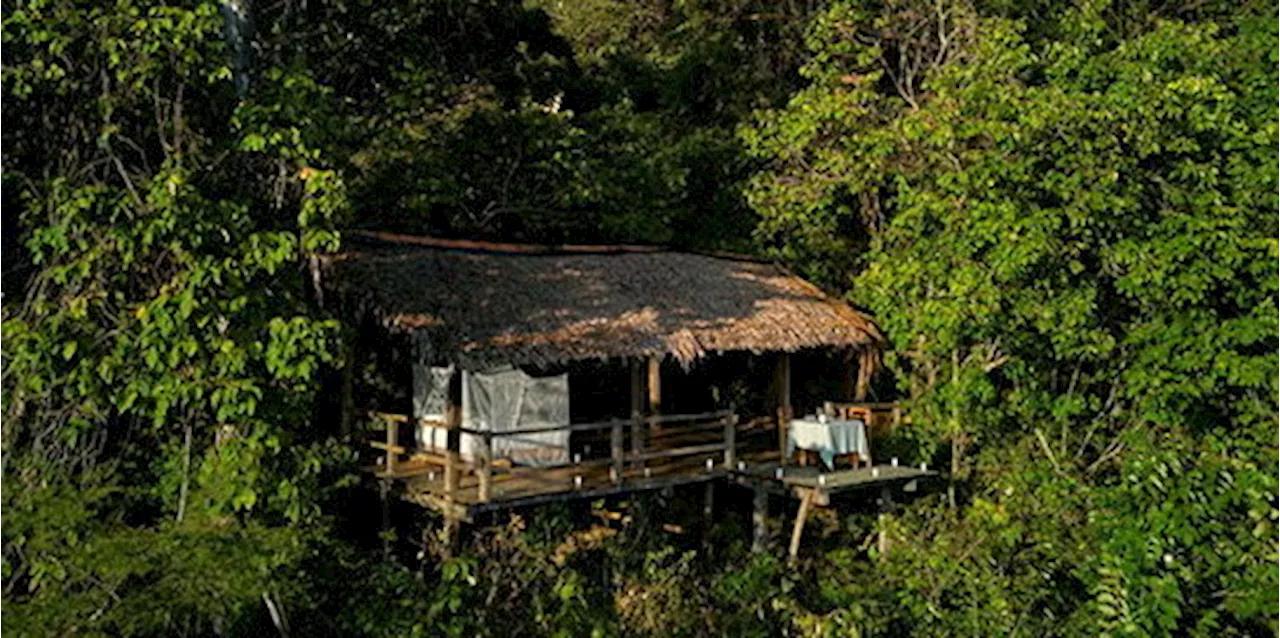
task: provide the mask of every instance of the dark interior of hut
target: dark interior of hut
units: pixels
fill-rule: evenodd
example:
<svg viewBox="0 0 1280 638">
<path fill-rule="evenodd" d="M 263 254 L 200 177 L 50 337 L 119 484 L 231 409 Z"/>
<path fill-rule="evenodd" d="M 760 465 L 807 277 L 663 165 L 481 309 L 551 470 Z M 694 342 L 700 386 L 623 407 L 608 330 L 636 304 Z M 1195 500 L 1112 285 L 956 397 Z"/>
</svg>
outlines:
<svg viewBox="0 0 1280 638">
<path fill-rule="evenodd" d="M 774 404 L 773 373 L 778 353 L 729 352 L 708 354 L 686 366 L 669 356 L 660 363 L 660 413 L 669 415 L 698 414 L 729 410 L 745 421 L 759 417 L 773 417 Z M 364 330 L 355 342 L 357 364 L 352 390 L 357 408 L 356 423 L 364 421 L 363 415 L 374 412 L 408 415 L 412 410 L 412 366 L 414 354 L 410 340 L 378 330 Z M 587 423 L 630 418 L 632 407 L 632 359 L 614 358 L 604 360 L 586 360 L 545 367 L 521 366 L 528 375 L 539 376 L 569 373 L 570 422 Z M 852 400 L 855 359 L 844 352 L 815 349 L 793 353 L 791 399 L 794 415 L 815 413 L 825 401 Z M 600 458 L 610 454 L 605 432 L 575 432 L 571 439 L 571 453 L 585 459 Z M 337 431 L 341 375 L 334 373 L 329 381 L 333 391 L 325 393 L 316 408 L 333 421 Z M 884 400 L 888 388 L 873 386 L 871 400 Z M 642 390 L 648 394 L 647 379 Z"/>
</svg>

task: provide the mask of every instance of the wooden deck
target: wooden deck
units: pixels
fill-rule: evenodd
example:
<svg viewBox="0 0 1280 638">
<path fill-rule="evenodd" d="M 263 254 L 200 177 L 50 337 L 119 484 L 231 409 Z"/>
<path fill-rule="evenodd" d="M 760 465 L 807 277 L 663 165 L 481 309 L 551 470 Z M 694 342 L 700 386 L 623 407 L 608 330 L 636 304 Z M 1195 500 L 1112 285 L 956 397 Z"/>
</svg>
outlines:
<svg viewBox="0 0 1280 638">
<path fill-rule="evenodd" d="M 411 452 L 398 444 L 399 425 L 409 421 L 405 416 L 377 415 L 386 425 L 386 441 L 371 446 L 386 453 L 370 471 L 382 482 L 385 526 L 389 518 L 385 500 L 394 484 L 401 499 L 444 513 L 447 533 L 456 533 L 458 521 L 474 521 L 479 514 L 549 502 L 597 498 L 723 480 L 753 489 L 753 552 L 765 547 L 770 494 L 799 501 L 788 548 L 789 559 L 796 561 L 805 524 L 812 508 L 830 506 L 833 496 L 875 490 L 880 518 L 892 509 L 897 491 L 912 492 L 921 480 L 937 476 L 926 468 L 901 466 L 895 461 L 864 467 L 836 470 L 792 464 L 779 451 L 786 443 L 784 427 L 789 410 L 783 410 L 777 419 L 764 417 L 741 423 L 737 415 L 726 412 L 693 415 L 643 416 L 605 422 L 531 428 L 501 432 L 479 432 L 461 428 L 456 411 L 443 423 L 418 422 L 422 425 L 447 429 L 449 442 L 445 451 Z M 519 466 L 493 456 L 493 438 L 553 430 L 575 433 L 579 440 L 570 442 L 571 462 L 549 467 Z M 888 413 L 892 428 L 904 420 L 897 404 L 844 404 L 867 423 L 876 424 L 878 413 Z M 463 461 L 459 454 L 462 433 L 482 439 L 474 458 Z M 882 529 L 877 538 L 882 553 L 888 541 Z M 590 455 L 592 446 L 608 453 Z"/>
<path fill-rule="evenodd" d="M 809 492 L 814 505 L 827 505 L 830 495 L 873 487 L 901 485 L 934 474 L 921 469 L 889 465 L 832 471 L 783 464 L 778 447 L 778 432 L 774 420 L 764 417 L 740 423 L 737 416 L 727 412 L 692 415 L 671 415 L 537 429 L 541 431 L 566 430 L 594 443 L 608 455 L 585 458 L 577 451 L 569 463 L 550 467 L 513 466 L 503 459 L 491 459 L 482 446 L 478 458 L 464 461 L 454 452 L 409 452 L 397 444 L 396 423 L 405 423 L 405 417 L 379 415 L 387 424 L 387 442 L 372 445 L 387 454 L 371 470 L 376 477 L 402 488 L 396 491 L 401 498 L 465 521 L 485 512 L 563 500 L 588 499 L 721 480 L 726 480 L 782 496 L 802 498 Z M 493 438 L 514 433 L 475 433 L 453 425 L 454 441 L 458 432 L 484 437 L 491 449 Z"/>
<path fill-rule="evenodd" d="M 416 477 L 405 482 L 404 499 L 430 508 L 453 513 L 467 521 L 481 513 L 563 500 L 591 499 L 626 493 L 633 493 L 732 478 L 737 472 L 715 463 L 708 470 L 705 460 L 690 458 L 645 468 L 628 469 L 617 482 L 606 468 L 585 465 L 515 473 L 495 472 L 490 499 L 483 502 L 479 497 L 479 484 L 473 477 L 461 482 L 451 504 L 445 494 L 442 477 L 434 474 Z M 777 453 L 761 451 L 760 458 L 742 462 L 776 465 Z"/>
<path fill-rule="evenodd" d="M 478 482 L 473 475 L 461 481 L 450 506 L 444 492 L 443 473 L 432 472 L 405 479 L 404 499 L 434 509 L 456 511 L 468 519 L 479 513 L 561 500 L 597 498 L 624 493 L 638 492 L 723 479 L 745 486 L 764 489 L 776 495 L 801 498 L 804 491 L 812 490 L 817 493 L 816 504 L 827 505 L 831 496 L 875 488 L 904 486 L 919 479 L 937 476 L 936 472 L 901 466 L 879 465 L 873 467 L 827 471 L 814 467 L 782 466 L 775 451 L 745 452 L 741 468 L 727 469 L 713 462 L 711 469 L 693 459 L 623 472 L 622 481 L 614 481 L 608 470 L 595 465 L 586 465 L 546 469 L 524 468 L 523 472 L 495 471 L 491 497 L 487 502 L 480 499 Z"/>
<path fill-rule="evenodd" d="M 813 492 L 816 505 L 829 505 L 830 496 L 871 489 L 894 488 L 905 487 L 914 481 L 937 476 L 936 472 L 917 467 L 911 467 L 883 464 L 860 468 L 830 471 L 815 467 L 783 466 L 776 462 L 760 464 L 750 467 L 746 471 L 734 473 L 733 480 L 739 484 L 765 489 L 775 494 L 799 498 L 803 498 L 806 492 Z"/>
<path fill-rule="evenodd" d="M 916 468 L 901 466 L 891 463 L 853 469 L 830 471 L 817 467 L 784 466 L 775 463 L 761 465 L 734 474 L 733 480 L 756 490 L 757 496 L 770 493 L 797 499 L 800 503 L 793 526 L 788 551 L 790 561 L 794 562 L 798 556 L 803 530 L 812 508 L 831 506 L 833 496 L 861 491 L 876 490 L 875 500 L 880 520 L 891 510 L 898 491 L 914 491 L 921 480 L 935 477 L 936 473 L 922 467 Z M 882 553 L 887 548 L 887 539 L 882 528 L 877 535 L 877 546 Z M 762 520 L 767 510 L 767 501 L 758 500 L 757 501 L 756 517 Z M 761 546 L 762 527 L 757 521 L 753 549 Z"/>
<path fill-rule="evenodd" d="M 388 443 L 377 443 L 373 446 L 388 453 L 372 471 L 380 479 L 402 485 L 401 498 L 467 520 L 479 513 L 558 500 L 590 498 L 724 479 L 736 468 L 777 461 L 777 453 L 771 449 L 772 432 L 763 419 L 742 424 L 729 411 L 694 415 L 671 415 L 544 428 L 539 431 L 559 429 L 571 432 L 608 454 L 585 457 L 580 444 L 569 463 L 548 467 L 515 466 L 503 459 L 489 459 L 482 445 L 478 458 L 464 461 L 455 453 L 424 452 L 408 453 L 396 443 L 389 427 Z M 477 433 L 462 431 L 488 440 L 513 433 Z"/>
</svg>

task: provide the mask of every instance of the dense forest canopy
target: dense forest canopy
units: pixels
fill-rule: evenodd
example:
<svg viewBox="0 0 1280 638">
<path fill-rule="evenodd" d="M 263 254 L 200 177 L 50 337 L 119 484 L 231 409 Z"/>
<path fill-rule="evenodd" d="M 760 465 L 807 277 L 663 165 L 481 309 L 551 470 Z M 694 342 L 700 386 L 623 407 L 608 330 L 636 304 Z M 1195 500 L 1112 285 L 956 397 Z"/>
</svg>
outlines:
<svg viewBox="0 0 1280 638">
<path fill-rule="evenodd" d="M 1277 7 L 1274 2 L 1045 0 L 446 0 L 6 1 L 3 13 L 3 573 L 4 629 L 18 635 L 707 635 L 1271 635 L 1277 632 L 1277 141 Z M 886 378 L 914 414 L 901 455 L 946 469 L 946 489 L 881 520 L 855 511 L 824 518 L 820 543 L 791 569 L 770 553 L 749 555 L 743 531 L 726 522 L 702 545 L 655 531 L 679 504 L 656 496 L 631 503 L 627 523 L 592 524 L 553 510 L 477 532 L 461 551 L 385 557 L 363 530 L 373 529 L 352 440 L 340 439 L 316 394 L 340 362 L 344 327 L 309 301 L 305 265 L 356 228 L 523 242 L 632 242 L 751 252 L 777 259 L 871 312 L 892 342 Z M 863 541 L 876 530 L 895 540 L 884 554 Z"/>
</svg>

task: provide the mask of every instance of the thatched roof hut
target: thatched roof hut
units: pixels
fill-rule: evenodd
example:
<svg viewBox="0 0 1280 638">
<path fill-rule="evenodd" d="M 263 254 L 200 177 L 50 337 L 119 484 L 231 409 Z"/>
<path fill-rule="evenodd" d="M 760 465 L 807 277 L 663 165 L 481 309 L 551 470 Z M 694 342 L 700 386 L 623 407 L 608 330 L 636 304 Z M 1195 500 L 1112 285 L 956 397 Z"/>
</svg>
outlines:
<svg viewBox="0 0 1280 638">
<path fill-rule="evenodd" d="M 551 365 L 586 359 L 671 356 L 687 365 L 706 354 L 726 351 L 789 352 L 812 348 L 852 349 L 860 354 L 863 375 L 869 375 L 885 341 L 869 317 L 773 263 L 736 256 L 682 252 L 656 247 L 616 246 L 533 246 L 436 239 L 381 233 L 359 233 L 349 238 L 345 252 L 320 258 L 314 272 L 323 300 L 350 315 L 373 316 L 389 330 L 413 334 L 416 343 L 427 344 L 432 357 L 476 370 L 496 365 Z"/>
</svg>

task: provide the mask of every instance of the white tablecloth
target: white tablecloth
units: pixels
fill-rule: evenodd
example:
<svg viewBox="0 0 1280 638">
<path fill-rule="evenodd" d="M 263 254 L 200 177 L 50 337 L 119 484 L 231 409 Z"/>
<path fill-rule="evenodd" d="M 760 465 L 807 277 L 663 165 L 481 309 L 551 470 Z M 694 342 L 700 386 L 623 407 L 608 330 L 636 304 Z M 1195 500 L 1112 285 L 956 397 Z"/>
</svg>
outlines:
<svg viewBox="0 0 1280 638">
<path fill-rule="evenodd" d="M 824 424 L 812 419 L 796 419 L 791 421 L 787 439 L 787 453 L 788 459 L 796 449 L 810 450 L 818 452 L 824 464 L 829 468 L 833 468 L 835 456 L 855 453 L 864 459 L 869 458 L 870 450 L 866 435 L 865 424 L 860 420 L 832 420 Z"/>
</svg>

